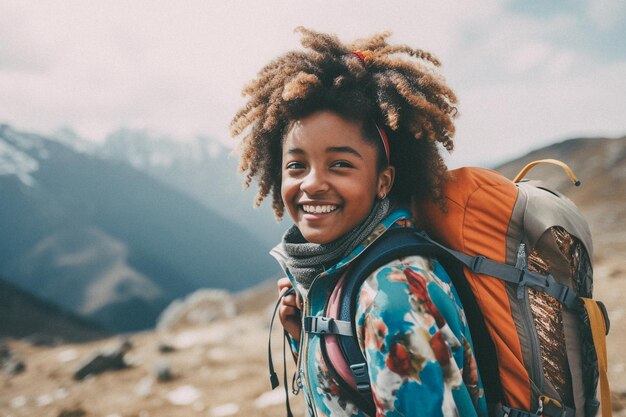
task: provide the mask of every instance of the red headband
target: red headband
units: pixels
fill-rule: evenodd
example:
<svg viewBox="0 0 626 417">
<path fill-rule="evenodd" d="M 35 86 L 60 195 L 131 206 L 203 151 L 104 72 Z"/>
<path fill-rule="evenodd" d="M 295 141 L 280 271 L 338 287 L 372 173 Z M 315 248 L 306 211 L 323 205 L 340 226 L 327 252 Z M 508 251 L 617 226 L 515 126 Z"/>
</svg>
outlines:
<svg viewBox="0 0 626 417">
<path fill-rule="evenodd" d="M 383 143 L 386 156 L 388 164 L 390 161 L 390 150 L 389 141 L 387 136 L 384 130 L 375 123 L 377 129 L 380 137 Z M 369 58 L 371 55 L 371 51 L 364 51 L 356 50 L 351 53 L 358 57 L 364 65 L 366 62 L 366 58 Z"/>
</svg>

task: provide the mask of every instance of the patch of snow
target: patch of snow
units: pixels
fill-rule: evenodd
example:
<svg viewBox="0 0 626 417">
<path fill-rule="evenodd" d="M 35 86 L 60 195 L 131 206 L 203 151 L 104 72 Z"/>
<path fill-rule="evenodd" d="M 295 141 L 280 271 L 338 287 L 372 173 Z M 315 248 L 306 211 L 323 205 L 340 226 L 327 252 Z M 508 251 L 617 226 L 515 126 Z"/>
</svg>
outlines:
<svg viewBox="0 0 626 417">
<path fill-rule="evenodd" d="M 154 381 L 154 379 L 150 377 L 144 377 L 144 378 L 140 380 L 140 381 L 135 388 L 135 393 L 140 397 L 144 398 L 148 396 L 152 393 L 152 389 Z"/>
<path fill-rule="evenodd" d="M 25 133 L 21 133 L 9 128 L 5 128 L 1 132 L 4 138 L 8 141 L 14 146 L 22 151 L 26 152 L 31 151 L 33 154 L 45 148 L 45 143 L 43 138 L 39 136 Z"/>
<path fill-rule="evenodd" d="M 198 345 L 210 344 L 218 342 L 222 339 L 222 335 L 212 332 L 206 329 L 200 329 L 196 330 L 191 330 L 185 331 L 177 335 L 173 340 L 173 344 L 176 348 L 181 349 L 189 348 Z"/>
<path fill-rule="evenodd" d="M 171 329 L 181 324 L 202 325 L 210 323 L 216 320 L 235 316 L 236 312 L 236 307 L 233 299 L 228 291 L 215 289 L 199 289 L 183 299 L 174 300 L 159 316 L 157 320 L 157 329 L 162 330 Z"/>
<path fill-rule="evenodd" d="M 285 392 L 282 390 L 272 390 L 274 391 L 269 391 L 262 394 L 254 401 L 254 405 L 258 408 L 266 408 L 266 407 L 278 404 L 285 402 Z"/>
<path fill-rule="evenodd" d="M 197 328 L 183 331 L 177 334 L 172 340 L 172 345 L 177 349 L 184 349 L 197 346 L 216 344 L 220 344 L 229 339 L 236 332 L 237 331 L 226 323 L 222 325 L 214 325 L 209 328 Z"/>
<path fill-rule="evenodd" d="M 20 408 L 26 405 L 27 401 L 27 398 L 23 395 L 21 395 L 14 398 L 10 401 L 10 406 L 13 408 Z"/>
<path fill-rule="evenodd" d="M 231 356 L 232 354 L 227 349 L 218 347 L 218 348 L 211 349 L 207 354 L 207 356 L 209 359 L 217 362 L 224 361 L 228 360 Z"/>
<path fill-rule="evenodd" d="M 210 415 L 214 417 L 224 417 L 236 414 L 239 410 L 239 406 L 234 403 L 228 403 L 215 407 L 210 410 Z"/>
<path fill-rule="evenodd" d="M 137 367 L 143 365 L 145 361 L 143 356 L 140 354 L 127 354 L 125 358 L 125 362 L 130 366 L 133 367 Z"/>
<path fill-rule="evenodd" d="M 14 175 L 24 184 L 31 187 L 35 185 L 35 181 L 31 174 L 39 170 L 39 161 L 1 138 L 0 139 L 0 176 L 5 175 Z"/>
<path fill-rule="evenodd" d="M 66 349 L 58 353 L 57 358 L 60 363 L 65 363 L 70 362 L 77 359 L 79 357 L 78 352 L 76 349 Z"/>
<path fill-rule="evenodd" d="M 68 394 L 69 394 L 67 389 L 62 387 L 57 389 L 53 392 L 53 395 L 56 400 L 60 400 L 66 398 L 67 398 Z"/>
<path fill-rule="evenodd" d="M 166 399 L 173 405 L 189 405 L 193 403 L 200 398 L 201 394 L 199 390 L 194 387 L 190 385 L 184 385 L 170 392 L 166 395 Z"/>
<path fill-rule="evenodd" d="M 36 403 L 38 407 L 44 407 L 51 404 L 54 400 L 54 398 L 49 394 L 41 394 L 43 395 L 39 395 L 36 399 Z"/>
<path fill-rule="evenodd" d="M 97 155 L 106 159 L 111 159 L 125 162 L 139 170 L 143 170 L 147 168 L 171 168 L 177 164 L 187 165 L 188 162 L 201 163 L 215 159 L 226 152 L 228 148 L 215 139 L 205 136 L 198 136 L 184 140 L 166 135 L 155 133 L 145 129 L 138 129 L 122 128 L 108 135 L 104 143 L 97 152 Z"/>
<path fill-rule="evenodd" d="M 75 131 L 68 127 L 64 127 L 54 131 L 48 135 L 50 139 L 66 146 L 78 153 L 90 155 L 94 155 L 97 151 L 98 145 L 85 139 L 77 134 Z"/>
<path fill-rule="evenodd" d="M 125 243 L 116 240 L 98 230 L 99 241 L 94 246 L 100 250 L 110 249 L 113 253 L 109 259 L 112 261 L 109 268 L 99 275 L 98 279 L 92 281 L 86 289 L 84 303 L 79 310 L 82 314 L 89 314 L 109 303 L 126 301 L 134 296 L 144 300 L 154 300 L 161 296 L 162 290 L 145 275 L 128 265 L 128 248 Z M 89 252 L 88 248 L 83 248 L 84 252 Z"/>
</svg>

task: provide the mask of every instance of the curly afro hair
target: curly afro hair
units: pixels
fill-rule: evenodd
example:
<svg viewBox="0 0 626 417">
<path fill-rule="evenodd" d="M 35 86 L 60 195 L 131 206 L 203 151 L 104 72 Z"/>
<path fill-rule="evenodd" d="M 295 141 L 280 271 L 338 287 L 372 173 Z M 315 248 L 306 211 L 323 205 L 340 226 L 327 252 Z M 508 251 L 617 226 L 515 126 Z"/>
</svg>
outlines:
<svg viewBox="0 0 626 417">
<path fill-rule="evenodd" d="M 237 112 L 231 123 L 231 132 L 234 137 L 243 136 L 240 146 L 240 172 L 246 172 L 244 187 L 248 187 L 255 177 L 259 187 L 255 205 L 259 205 L 270 193 L 273 200 L 273 208 L 277 218 L 283 217 L 284 207 L 280 192 L 282 147 L 283 139 L 292 121 L 320 110 L 334 111 L 346 119 L 362 122 L 365 137 L 381 146 L 376 125 L 385 130 L 389 138 L 391 153 L 390 164 L 395 167 L 396 177 L 390 196 L 403 203 L 419 202 L 429 198 L 443 205 L 441 186 L 447 175 L 447 169 L 441 154 L 441 148 L 452 151 L 455 128 L 453 121 L 457 113 L 455 96 L 442 77 L 433 70 L 441 64 L 432 54 L 404 45 L 391 45 L 386 42 L 390 34 L 386 32 L 345 45 L 335 36 L 300 27 L 295 30 L 302 34 L 301 42 L 305 50 L 288 52 L 267 64 L 243 90 L 243 95 L 248 98 L 247 104 Z M 379 169 L 383 168 L 387 162 L 379 145 Z"/>
</svg>

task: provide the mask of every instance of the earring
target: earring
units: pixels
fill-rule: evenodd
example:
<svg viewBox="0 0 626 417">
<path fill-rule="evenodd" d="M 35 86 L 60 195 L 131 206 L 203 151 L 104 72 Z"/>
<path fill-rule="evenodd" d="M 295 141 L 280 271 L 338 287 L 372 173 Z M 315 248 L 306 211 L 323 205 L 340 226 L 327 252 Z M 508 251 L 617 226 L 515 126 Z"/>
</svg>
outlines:
<svg viewBox="0 0 626 417">
<path fill-rule="evenodd" d="M 382 200 L 384 200 L 385 199 L 387 194 L 384 191 L 380 196 L 379 194 L 379 199 Z"/>
</svg>

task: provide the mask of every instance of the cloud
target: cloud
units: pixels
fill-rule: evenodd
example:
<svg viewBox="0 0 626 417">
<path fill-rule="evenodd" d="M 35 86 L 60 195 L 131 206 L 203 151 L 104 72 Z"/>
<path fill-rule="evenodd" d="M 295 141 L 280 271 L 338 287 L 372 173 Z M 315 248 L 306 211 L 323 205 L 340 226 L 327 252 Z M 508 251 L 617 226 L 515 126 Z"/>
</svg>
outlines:
<svg viewBox="0 0 626 417">
<path fill-rule="evenodd" d="M 483 86 L 465 90 L 461 96 L 462 116 L 457 123 L 456 149 L 449 159 L 450 164 L 454 166 L 496 163 L 512 158 L 550 142 L 576 137 L 593 136 L 619 136 L 626 132 L 622 116 L 624 112 L 623 93 L 626 89 L 626 80 L 623 76 L 626 70 L 626 63 L 621 63 L 603 69 L 599 69 L 555 82 L 551 79 L 522 81 L 505 85 Z"/>
<path fill-rule="evenodd" d="M 535 68 L 544 63 L 552 52 L 552 48 L 545 43 L 537 42 L 529 42 L 512 51 L 509 55 L 506 66 L 511 73 L 520 74 Z"/>
<path fill-rule="evenodd" d="M 590 20 L 595 26 L 604 31 L 608 31 L 615 28 L 620 24 L 623 26 L 626 22 L 626 3 L 622 0 L 595 0 L 587 2 L 587 15 Z"/>
<path fill-rule="evenodd" d="M 201 131 L 225 137 L 229 120 L 242 101 L 238 91 L 264 64 L 277 55 L 298 46 L 298 37 L 292 33 L 295 26 L 303 25 L 334 32 L 348 39 L 394 28 L 397 39 L 445 53 L 450 50 L 454 37 L 454 27 L 461 18 L 474 14 L 468 9 L 449 14 L 446 9 L 429 3 L 418 7 L 411 1 L 396 2 L 396 11 L 374 1 L 363 3 L 269 1 L 265 2 L 232 1 L 226 2 L 190 1 L 175 7 L 163 2 L 139 1 L 132 2 L 112 1 L 93 4 L 79 1 L 51 1 L 43 3 L 31 1 L 10 1 L 0 6 L 0 15 L 5 15 L 3 38 L 11 40 L 12 48 L 3 52 L 3 61 L 22 62 L 21 67 L 41 68 L 37 74 L 26 76 L 23 71 L 0 73 L 0 92 L 15 98 L 17 102 L 0 107 L 4 116 L 35 128 L 63 124 L 71 125 L 88 136 L 98 138 L 119 125 L 144 126 L 182 136 Z M 37 119 L 28 116 L 33 109 L 40 115 Z M 478 15 L 486 13 L 477 7 L 472 9 Z"/>
<path fill-rule="evenodd" d="M 577 45 L 587 29 L 573 13 L 553 13 L 548 17 L 526 16 L 506 10 L 497 0 L 443 1 L 439 2 L 404 0 L 384 4 L 378 1 L 315 1 L 269 0 L 261 2 L 238 0 L 224 2 L 192 0 L 177 4 L 144 0 L 132 1 L 85 2 L 78 0 L 5 0 L 0 7 L 0 118 L 24 129 L 50 131 L 66 124 L 93 141 L 120 127 L 144 128 L 182 138 L 208 134 L 230 144 L 227 125 L 238 107 L 244 104 L 239 92 L 264 64 L 285 51 L 300 47 L 293 29 L 300 25 L 335 33 L 347 40 L 391 29 L 394 41 L 433 51 L 444 63 L 442 70 L 460 97 L 459 142 L 479 142 L 494 150 L 493 159 L 518 146 L 500 146 L 504 137 L 519 140 L 517 130 L 526 122 L 527 139 L 546 141 L 580 129 L 575 109 L 593 103 L 606 111 L 603 120 L 610 130 L 622 121 L 596 96 L 603 96 L 619 110 L 624 107 L 611 98 L 626 89 L 604 62 L 596 62 Z M 588 14 L 599 20 L 615 4 L 589 7 Z M 605 82 L 598 84 L 597 73 L 611 73 Z M 545 120 L 545 111 L 559 115 L 555 120 Z M 547 99 L 540 109 L 535 103 L 546 95 Z M 572 39 L 562 39 L 563 33 L 572 34 Z M 556 111 L 547 105 L 561 106 Z"/>
</svg>

